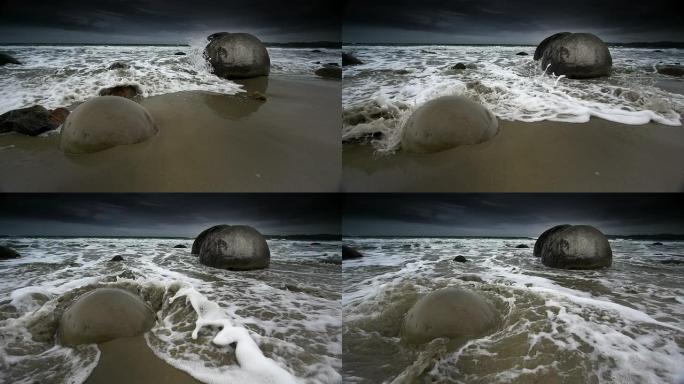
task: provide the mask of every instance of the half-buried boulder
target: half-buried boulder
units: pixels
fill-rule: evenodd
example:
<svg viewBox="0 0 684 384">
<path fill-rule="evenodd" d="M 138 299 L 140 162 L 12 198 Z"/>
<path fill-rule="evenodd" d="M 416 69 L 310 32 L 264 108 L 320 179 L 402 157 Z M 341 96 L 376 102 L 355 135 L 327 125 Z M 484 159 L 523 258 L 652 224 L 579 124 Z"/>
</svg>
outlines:
<svg viewBox="0 0 684 384">
<path fill-rule="evenodd" d="M 220 230 L 224 228 L 229 227 L 229 225 L 216 225 L 205 230 L 200 233 L 195 239 L 192 246 L 191 250 L 191 254 L 195 255 L 199 255 L 202 245 L 207 236 L 212 233 Z"/>
<path fill-rule="evenodd" d="M 210 267 L 232 270 L 248 270 L 268 268 L 270 261 L 270 251 L 267 243 L 262 234 L 252 227 L 239 225 L 237 226 L 227 226 L 211 232 L 207 234 L 202 242 L 199 254 L 199 262 Z"/>
<path fill-rule="evenodd" d="M 535 51 L 534 60 L 541 60 L 541 67 L 544 71 L 548 67 L 547 73 L 551 73 L 577 79 L 609 76 L 612 66 L 612 58 L 607 45 L 595 35 L 587 33 L 576 33 L 562 32 L 551 36 L 543 40 Z"/>
<path fill-rule="evenodd" d="M 263 43 L 253 35 L 245 33 L 222 33 L 209 36 L 210 43 L 206 46 L 204 53 L 209 62 L 212 66 L 216 75 L 223 78 L 230 79 L 249 78 L 261 76 L 268 76 L 270 72 L 270 58 L 267 50 Z"/>
<path fill-rule="evenodd" d="M 542 263 L 548 267 L 564 269 L 596 269 L 610 266 L 612 262 L 612 251 L 606 236 L 597 229 L 591 226 L 584 225 L 568 226 L 555 227 L 541 235 L 535 246 L 535 250 L 539 249 Z"/>
<path fill-rule="evenodd" d="M 343 245 L 342 248 L 342 260 L 358 259 L 363 257 L 363 255 L 355 249 L 351 247 Z"/>
<path fill-rule="evenodd" d="M 10 248 L 4 246 L 0 246 L 0 260 L 4 260 L 11 259 L 19 258 L 20 256 L 17 252 Z"/>
<path fill-rule="evenodd" d="M 471 338 L 481 336 L 496 326 L 498 319 L 495 307 L 479 294 L 469 290 L 452 287 L 437 290 L 428 294 L 417 301 L 405 316 L 401 332 L 402 339 L 413 344 L 420 344 L 439 337 L 458 338 Z"/>
<path fill-rule="evenodd" d="M 99 288 L 82 295 L 63 313 L 60 321 L 57 335 L 60 343 L 67 346 L 104 342 L 122 337 L 130 337 L 142 334 L 150 329 L 155 324 L 155 315 L 152 309 L 142 300 L 137 296 L 125 290 L 112 288 Z"/>
<path fill-rule="evenodd" d="M 435 153 L 462 145 L 477 144 L 491 139 L 498 131 L 498 122 L 494 114 L 483 106 L 464 97 L 458 96 L 445 96 L 430 101 L 415 110 L 404 126 L 401 142 L 402 149 L 408 152 L 421 153 Z"/>
<path fill-rule="evenodd" d="M 158 129 L 148 111 L 138 104 L 126 98 L 113 96 L 104 96 L 91 99 L 77 107 L 67 118 L 61 130 L 60 147 L 64 152 L 73 153 L 89 153 L 103 150 L 120 145 L 139 143 L 148 139 L 157 133 Z"/>
</svg>

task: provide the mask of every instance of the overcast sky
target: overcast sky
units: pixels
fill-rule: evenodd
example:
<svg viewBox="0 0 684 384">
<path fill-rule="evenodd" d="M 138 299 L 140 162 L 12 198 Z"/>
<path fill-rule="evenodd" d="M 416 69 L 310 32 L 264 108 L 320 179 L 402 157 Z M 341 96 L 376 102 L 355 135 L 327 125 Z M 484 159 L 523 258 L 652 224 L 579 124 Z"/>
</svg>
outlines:
<svg viewBox="0 0 684 384">
<path fill-rule="evenodd" d="M 607 42 L 684 41 L 684 19 L 674 0 L 627 1 L 619 0 L 584 0 L 562 1 L 540 0 L 386 0 L 344 0 L 344 43 L 365 42 L 406 43 L 464 43 L 537 44 L 544 38 L 554 33 L 565 31 L 594 33 Z"/>
<path fill-rule="evenodd" d="M 337 195 L 259 194 L 157 194 L 139 195 L 135 194 L 91 195 L 74 194 L 22 195 L 0 194 L 0 235 L 65 236 L 134 236 L 193 237 L 206 228 L 218 224 L 251 225 L 264 234 L 275 235 L 308 234 L 340 234 L 340 204 Z"/>
<path fill-rule="evenodd" d="M 0 43 L 187 43 L 190 37 L 204 37 L 211 33 L 222 31 L 235 32 L 250 32 L 266 42 L 341 41 L 341 0 L 294 1 L 204 0 L 181 1 L 170 0 L 0 0 Z"/>
<path fill-rule="evenodd" d="M 551 226 L 562 224 L 586 224 L 595 226 L 604 233 L 616 235 L 669 233 L 684 234 L 684 197 L 680 194 L 517 194 L 427 194 L 405 195 L 398 194 L 354 195 L 344 196 L 344 211 L 343 234 L 355 236 L 363 235 L 376 236 L 520 236 L 536 237 Z"/>
</svg>

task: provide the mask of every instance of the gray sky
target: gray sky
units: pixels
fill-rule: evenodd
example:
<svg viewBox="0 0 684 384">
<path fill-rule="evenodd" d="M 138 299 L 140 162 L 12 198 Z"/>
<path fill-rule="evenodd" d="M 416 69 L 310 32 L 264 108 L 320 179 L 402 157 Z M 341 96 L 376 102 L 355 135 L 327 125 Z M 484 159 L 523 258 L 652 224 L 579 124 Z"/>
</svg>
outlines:
<svg viewBox="0 0 684 384">
<path fill-rule="evenodd" d="M 340 208 L 339 199 L 336 195 L 276 194 L 32 194 L 24 195 L 0 194 L 0 235 L 67 236 L 166 236 L 193 237 L 206 228 L 219 224 L 251 225 L 264 234 L 279 235 L 306 234 L 340 234 Z"/>
<path fill-rule="evenodd" d="M 194 0 L 190 1 L 163 0 L 0 0 L 0 43 L 187 43 L 189 37 L 202 36 L 221 31 L 253 33 L 264 42 L 340 41 L 341 9 L 339 0 L 307 1 L 300 0 L 280 1 Z"/>
<path fill-rule="evenodd" d="M 363 42 L 410 43 L 538 44 L 543 38 L 558 32 L 592 32 L 607 42 L 684 41 L 684 18 L 673 0 L 628 1 L 608 0 L 584 0 L 562 1 L 536 0 L 426 0 L 417 1 L 400 0 L 345 0 L 344 5 L 344 20 L 343 39 L 345 43 Z"/>
<path fill-rule="evenodd" d="M 680 194 L 398 194 L 353 195 L 344 196 L 344 209 L 343 234 L 355 236 L 363 235 L 378 236 L 522 236 L 535 237 L 551 226 L 562 224 L 586 224 L 593 225 L 606 234 L 620 235 L 635 234 L 656 234 L 665 233 L 684 234 L 684 197 Z"/>
</svg>

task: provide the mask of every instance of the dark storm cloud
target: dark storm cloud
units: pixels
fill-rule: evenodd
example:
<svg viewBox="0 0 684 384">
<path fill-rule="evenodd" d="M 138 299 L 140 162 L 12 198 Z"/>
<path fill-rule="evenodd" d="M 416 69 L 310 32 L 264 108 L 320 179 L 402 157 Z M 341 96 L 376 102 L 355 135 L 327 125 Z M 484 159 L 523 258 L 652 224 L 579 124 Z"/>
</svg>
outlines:
<svg viewBox="0 0 684 384">
<path fill-rule="evenodd" d="M 551 226 L 561 224 L 591 224 L 609 234 L 636 234 L 673 233 L 684 234 L 684 199 L 681 195 L 655 194 L 638 195 L 630 194 L 465 194 L 438 195 L 423 194 L 419 195 L 367 195 L 347 196 L 344 200 L 344 217 L 343 232 L 348 235 L 453 235 L 476 236 L 535 236 Z"/>
<path fill-rule="evenodd" d="M 458 43 L 537 43 L 551 33 L 566 31 L 577 32 L 582 31 L 596 33 L 606 41 L 617 42 L 640 41 L 684 41 L 683 19 L 674 1 L 656 0 L 646 2 L 602 1 L 581 0 L 569 1 L 530 0 L 522 1 L 494 0 L 428 0 L 419 2 L 405 0 L 389 1 L 383 0 L 377 1 L 349 0 L 344 3 L 344 26 L 343 41 L 348 42 Z"/>
<path fill-rule="evenodd" d="M 297 41 L 340 40 L 341 10 L 339 0 L 325 1 L 226 1 L 204 0 L 181 1 L 143 0 L 76 0 L 56 1 L 28 0 L 7 0 L 0 2 L 0 39 L 6 42 L 22 39 L 26 42 L 57 42 L 81 38 L 79 42 L 149 42 L 184 43 L 189 35 L 221 31 L 252 32 L 265 41 L 276 42 Z"/>
<path fill-rule="evenodd" d="M 19 195 L 3 194 L 0 198 L 0 235 L 90 235 L 113 236 L 194 236 L 211 225 L 222 224 L 245 224 L 253 226 L 265 234 L 333 234 L 340 232 L 340 206 L 336 195 L 256 194 L 249 195 L 233 194 L 145 194 L 85 195 L 81 194 L 45 195 Z"/>
</svg>

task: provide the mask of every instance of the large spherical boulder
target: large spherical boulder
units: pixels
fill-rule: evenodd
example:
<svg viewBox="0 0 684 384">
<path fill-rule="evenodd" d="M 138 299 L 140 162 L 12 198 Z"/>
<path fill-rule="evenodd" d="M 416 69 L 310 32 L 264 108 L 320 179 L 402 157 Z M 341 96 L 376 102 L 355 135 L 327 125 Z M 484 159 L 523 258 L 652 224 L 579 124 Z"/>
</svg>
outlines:
<svg viewBox="0 0 684 384">
<path fill-rule="evenodd" d="M 132 337 L 148 331 L 155 324 L 155 315 L 152 309 L 142 300 L 137 296 L 125 290 L 112 288 L 98 288 L 79 297 L 63 314 L 60 321 L 58 331 L 58 337 L 61 344 L 70 346 L 82 344 L 99 343 L 122 337 Z"/>
<path fill-rule="evenodd" d="M 207 234 L 202 242 L 199 253 L 199 257 L 200 263 L 212 267 L 230 270 L 249 270 L 267 268 L 270 263 L 270 251 L 267 243 L 262 234 L 252 227 L 251 226 L 227 226 L 213 231 Z"/>
<path fill-rule="evenodd" d="M 480 295 L 472 291 L 460 288 L 448 287 L 431 292 L 417 301 L 405 316 L 401 332 L 401 338 L 410 343 L 417 344 L 423 343 L 439 337 L 458 338 L 470 338 L 480 336 L 495 327 L 499 319 L 495 307 Z"/>
<path fill-rule="evenodd" d="M 191 250 L 191 254 L 199 255 L 202 245 L 207 236 L 212 233 L 220 230 L 227 227 L 231 227 L 228 225 L 216 225 L 205 230 L 200 233 L 195 239 L 192 246 Z"/>
<path fill-rule="evenodd" d="M 17 252 L 10 248 L 4 246 L 0 246 L 0 260 L 4 260 L 11 259 L 19 258 L 20 256 Z"/>
<path fill-rule="evenodd" d="M 570 269 L 596 269 L 610 266 L 612 262 L 612 251 L 606 236 L 597 229 L 591 226 L 585 225 L 570 226 L 566 225 L 555 227 L 541 235 L 535 245 L 535 249 L 539 248 L 542 264 L 553 268 Z"/>
<path fill-rule="evenodd" d="M 229 79 L 250 78 L 260 76 L 268 76 L 270 72 L 270 58 L 267 49 L 260 40 L 251 34 L 243 33 L 224 33 L 215 34 L 210 36 L 210 41 L 205 49 L 205 55 L 212 66 L 216 75 L 220 77 Z"/>
<path fill-rule="evenodd" d="M 542 252 L 543 244 L 545 244 L 548 238 L 553 234 L 560 230 L 570 227 L 567 223 L 562 225 L 558 225 L 551 228 L 543 232 L 538 238 L 535 243 L 533 251 L 533 256 L 537 257 L 541 257 Z"/>
<path fill-rule="evenodd" d="M 60 147 L 64 152 L 73 153 L 87 153 L 99 151 L 120 145 L 139 143 L 148 139 L 157 133 L 158 129 L 153 119 L 146 109 L 135 102 L 122 97 L 112 96 L 104 96 L 91 99 L 77 107 L 68 117 L 62 127 L 60 142 Z"/>
<path fill-rule="evenodd" d="M 483 106 L 464 97 L 458 96 L 446 96 L 429 101 L 414 111 L 404 126 L 401 142 L 402 149 L 408 152 L 421 153 L 434 153 L 462 145 L 477 144 L 491 139 L 498 131 L 498 122 L 494 114 Z"/>
<path fill-rule="evenodd" d="M 537 48 L 534 57 L 535 61 L 541 59 L 541 69 L 548 68 L 547 73 L 551 73 L 577 79 L 609 76 L 612 65 L 612 58 L 607 45 L 595 35 L 587 33 L 575 33 L 563 32 L 551 36 L 542 41 Z"/>
</svg>

